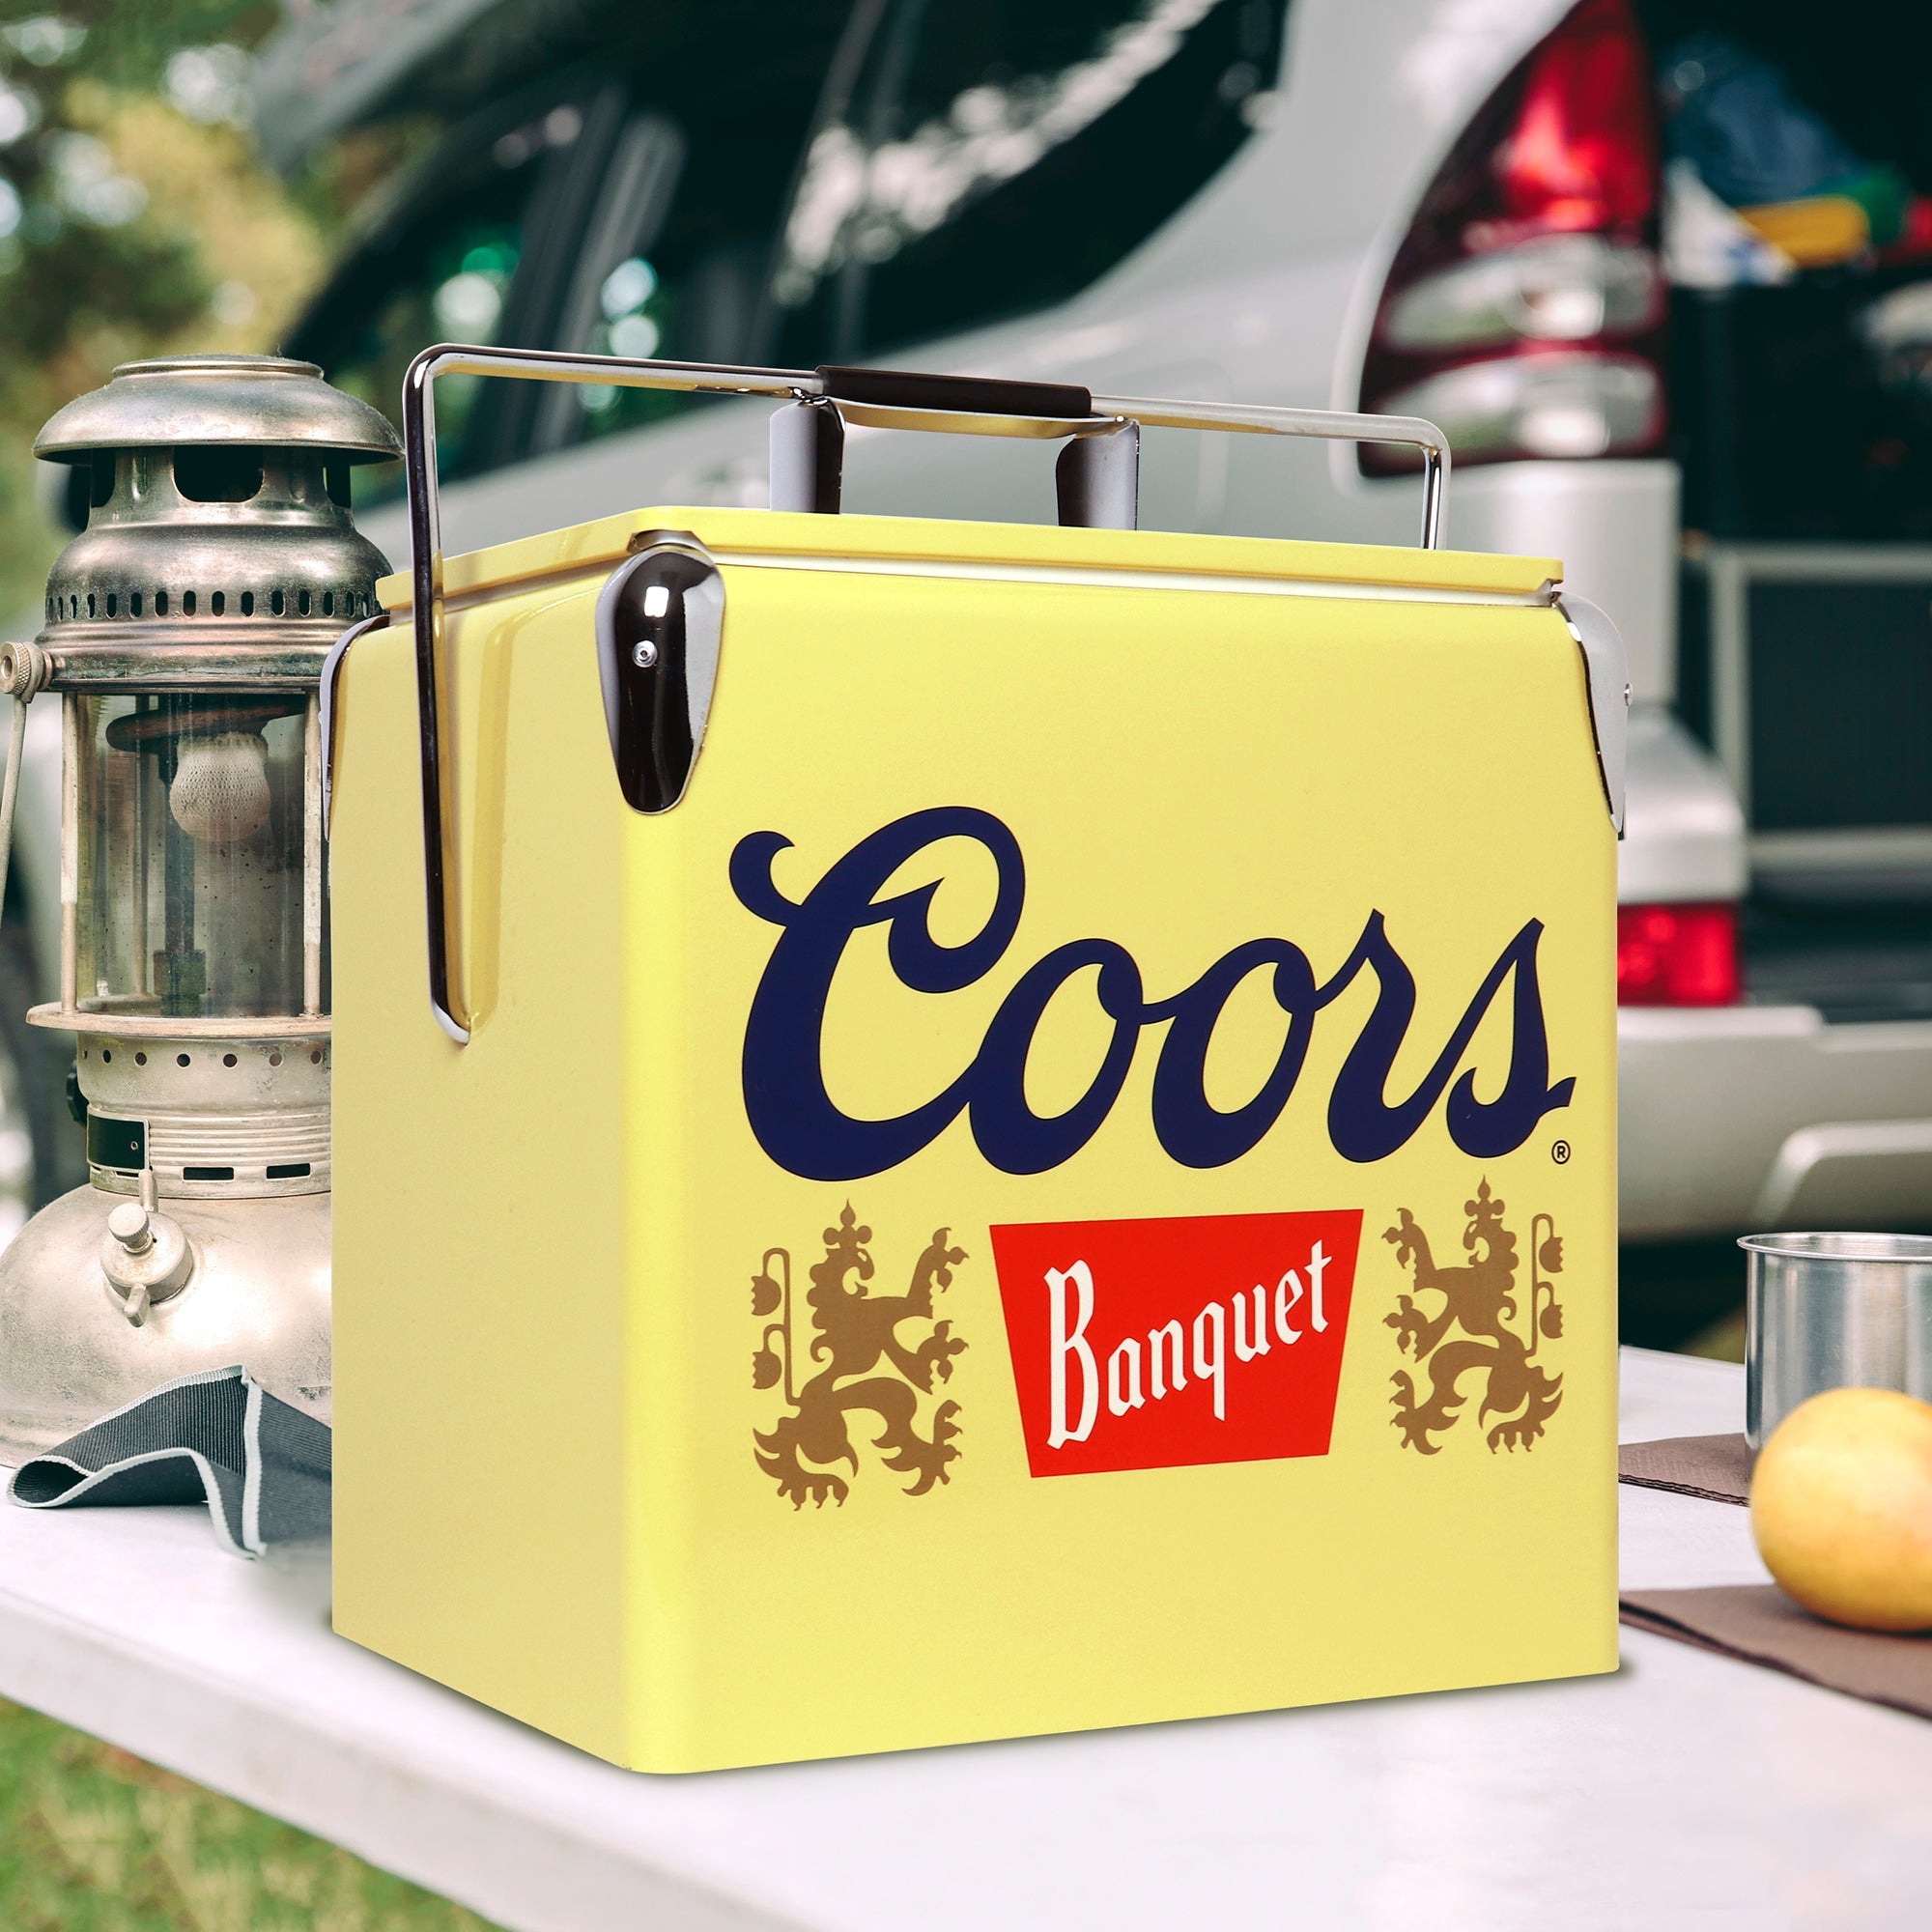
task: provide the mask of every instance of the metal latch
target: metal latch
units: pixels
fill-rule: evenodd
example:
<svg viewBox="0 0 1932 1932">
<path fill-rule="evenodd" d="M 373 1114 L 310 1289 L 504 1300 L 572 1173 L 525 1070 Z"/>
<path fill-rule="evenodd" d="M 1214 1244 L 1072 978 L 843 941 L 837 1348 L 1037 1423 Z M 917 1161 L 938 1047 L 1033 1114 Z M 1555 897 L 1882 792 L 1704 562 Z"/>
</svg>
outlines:
<svg viewBox="0 0 1932 1932">
<path fill-rule="evenodd" d="M 724 604 L 722 575 L 696 539 L 682 532 L 651 531 L 633 539 L 639 552 L 615 571 L 598 599 L 595 620 L 599 666 L 608 729 L 619 782 L 627 802 L 639 812 L 660 813 L 677 805 L 685 793 L 704 734 L 717 674 Z"/>
</svg>

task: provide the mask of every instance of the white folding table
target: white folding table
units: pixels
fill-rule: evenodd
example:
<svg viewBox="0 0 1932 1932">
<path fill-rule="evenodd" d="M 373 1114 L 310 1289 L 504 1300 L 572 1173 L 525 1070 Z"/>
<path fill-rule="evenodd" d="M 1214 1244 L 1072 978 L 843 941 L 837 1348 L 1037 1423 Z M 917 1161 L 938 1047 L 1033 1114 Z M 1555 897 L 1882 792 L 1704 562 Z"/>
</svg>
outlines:
<svg viewBox="0 0 1932 1932">
<path fill-rule="evenodd" d="M 720 1932 L 725 1927 L 919 1932 L 1041 1926 L 1064 1932 L 1268 1927 L 1450 1932 L 1913 1927 L 1932 1925 L 1932 1724 L 1661 1638 L 1627 1631 L 1615 1676 L 727 1774 L 658 1778 L 616 1771 L 331 1635 L 325 1558 L 249 1565 L 220 1551 L 203 1512 L 188 1510 L 0 1511 L 0 1692 L 343 1845 L 518 1932 Z M 1632 1588 L 1764 1580 L 1743 1508 L 1622 1489 L 1622 1578 Z M 1740 1428 L 1743 1372 L 1726 1365 L 1627 1350 L 1622 1365 L 1624 1439 Z"/>
</svg>

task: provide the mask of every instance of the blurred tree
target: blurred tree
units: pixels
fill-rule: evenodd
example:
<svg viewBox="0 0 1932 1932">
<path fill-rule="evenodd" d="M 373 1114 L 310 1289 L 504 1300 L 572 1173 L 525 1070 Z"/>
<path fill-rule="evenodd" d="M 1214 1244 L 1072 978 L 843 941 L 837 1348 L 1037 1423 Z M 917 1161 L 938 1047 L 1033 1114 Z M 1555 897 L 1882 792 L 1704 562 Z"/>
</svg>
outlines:
<svg viewBox="0 0 1932 1932">
<path fill-rule="evenodd" d="M 59 405 L 104 381 L 118 362 L 152 354 L 272 348 L 327 265 L 315 203 L 300 207 L 254 156 L 246 81 L 248 50 L 281 19 L 282 8 L 260 0 L 62 0 L 61 11 L 0 0 L 0 622 L 37 603 L 46 565 L 61 540 L 37 497 L 32 438 Z"/>
</svg>

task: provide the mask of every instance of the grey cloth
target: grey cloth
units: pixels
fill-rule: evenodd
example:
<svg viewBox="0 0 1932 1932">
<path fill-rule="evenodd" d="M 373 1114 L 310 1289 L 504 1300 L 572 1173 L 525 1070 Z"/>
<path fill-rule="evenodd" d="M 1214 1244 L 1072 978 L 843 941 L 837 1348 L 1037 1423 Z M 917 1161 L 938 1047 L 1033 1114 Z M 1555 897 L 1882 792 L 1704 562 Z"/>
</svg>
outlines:
<svg viewBox="0 0 1932 1932">
<path fill-rule="evenodd" d="M 1665 1438 L 1620 1445 L 1618 1475 L 1622 1483 L 1665 1490 L 1699 1498 L 1741 1504 L 1747 1502 L 1753 1456 L 1743 1434 Z"/>
<path fill-rule="evenodd" d="M 327 1426 L 267 1392 L 240 1365 L 172 1380 L 20 1466 L 8 1487 L 12 1501 L 28 1508 L 207 1503 L 221 1542 L 237 1554 L 254 1557 L 270 1545 L 325 1541 L 330 1530 L 331 1433 Z"/>
</svg>

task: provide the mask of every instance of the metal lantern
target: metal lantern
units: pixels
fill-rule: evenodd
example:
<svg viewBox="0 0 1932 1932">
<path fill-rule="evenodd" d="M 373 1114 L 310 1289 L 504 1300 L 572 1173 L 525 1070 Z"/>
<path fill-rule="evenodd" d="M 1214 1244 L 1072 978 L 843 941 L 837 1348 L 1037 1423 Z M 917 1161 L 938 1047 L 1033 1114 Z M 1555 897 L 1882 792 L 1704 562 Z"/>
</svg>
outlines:
<svg viewBox="0 0 1932 1932">
<path fill-rule="evenodd" d="M 384 559 L 352 526 L 347 467 L 398 454 L 396 436 L 379 412 L 328 386 L 313 365 L 268 356 L 202 355 L 131 363 L 47 423 L 35 453 L 84 469 L 91 484 L 89 522 L 53 565 L 39 638 L 0 650 L 0 685 L 16 698 L 0 836 L 9 838 L 25 706 L 41 690 L 58 694 L 63 715 L 61 998 L 29 1019 L 74 1034 L 91 1179 L 37 1213 L 0 1260 L 0 1461 L 18 1462 L 172 1377 L 243 1363 L 267 1388 L 327 1419 L 329 1411 L 329 1035 L 319 686 L 327 650 L 346 628 L 369 614 Z"/>
</svg>

